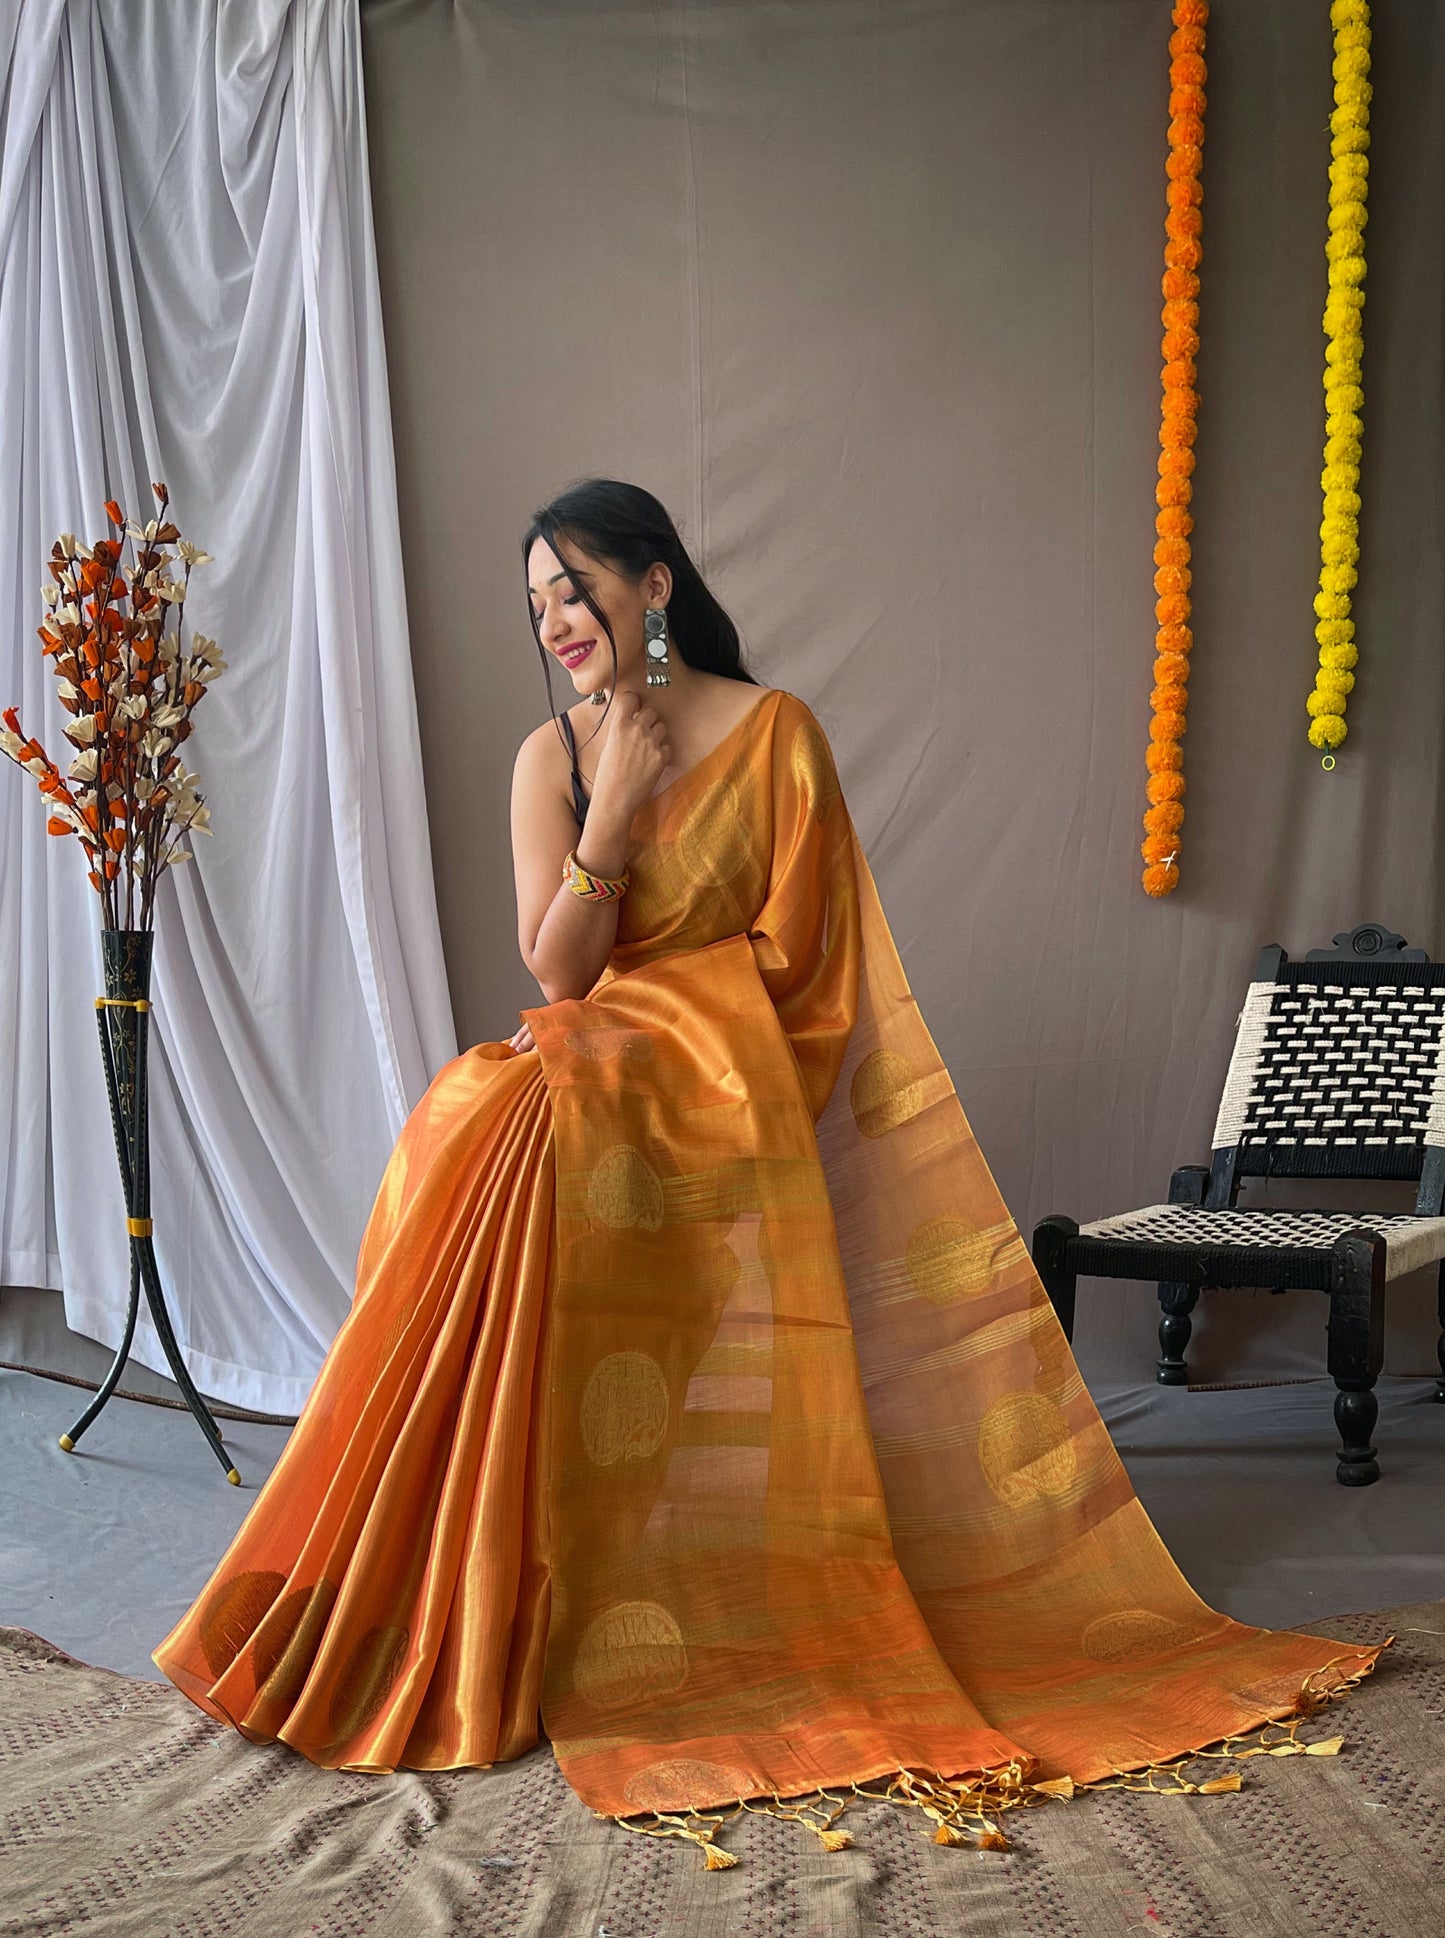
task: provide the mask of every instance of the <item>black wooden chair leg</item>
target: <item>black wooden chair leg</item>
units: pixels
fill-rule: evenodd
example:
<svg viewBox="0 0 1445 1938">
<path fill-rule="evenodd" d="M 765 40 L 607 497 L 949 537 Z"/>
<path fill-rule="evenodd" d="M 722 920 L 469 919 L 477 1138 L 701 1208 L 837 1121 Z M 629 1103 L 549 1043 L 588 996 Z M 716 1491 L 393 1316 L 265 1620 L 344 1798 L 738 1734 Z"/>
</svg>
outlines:
<svg viewBox="0 0 1445 1938">
<path fill-rule="evenodd" d="M 1072 1342 L 1075 1313 L 1076 1273 L 1067 1263 L 1069 1241 L 1078 1235 L 1078 1222 L 1062 1215 L 1052 1215 L 1042 1220 L 1034 1229 L 1031 1251 L 1034 1264 L 1067 1339 Z"/>
<path fill-rule="evenodd" d="M 1160 1357 L 1156 1366 L 1156 1379 L 1159 1384 L 1187 1385 L 1188 1371 L 1184 1356 L 1191 1336 L 1192 1322 L 1189 1316 L 1198 1300 L 1199 1287 L 1182 1283 L 1159 1282 L 1158 1296 L 1162 1314 L 1159 1324 Z"/>
<path fill-rule="evenodd" d="M 1337 1386 L 1333 1414 L 1342 1440 L 1335 1475 L 1342 1485 L 1359 1486 L 1371 1484 L 1380 1477 L 1372 1436 L 1378 1414 L 1378 1402 L 1373 1388 L 1383 1361 L 1383 1335 L 1385 1245 L 1377 1233 L 1357 1228 L 1335 1242 L 1328 1328 L 1328 1368 Z"/>
<path fill-rule="evenodd" d="M 1441 1371 L 1434 1388 L 1433 1397 L 1436 1401 L 1445 1402 L 1445 1260 L 1441 1261 L 1437 1276 L 1437 1317 L 1441 1329 L 1437 1343 L 1437 1356 Z"/>
</svg>

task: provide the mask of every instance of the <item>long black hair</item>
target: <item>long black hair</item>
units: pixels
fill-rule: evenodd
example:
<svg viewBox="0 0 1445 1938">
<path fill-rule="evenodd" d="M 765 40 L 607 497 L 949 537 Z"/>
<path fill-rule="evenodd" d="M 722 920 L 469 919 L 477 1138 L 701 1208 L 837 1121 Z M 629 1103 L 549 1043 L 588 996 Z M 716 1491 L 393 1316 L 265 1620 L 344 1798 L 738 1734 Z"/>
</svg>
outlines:
<svg viewBox="0 0 1445 1938">
<path fill-rule="evenodd" d="M 667 612 L 670 645 L 689 666 L 748 683 L 758 683 L 744 665 L 737 626 L 704 582 L 664 505 L 646 489 L 615 479 L 591 478 L 574 483 L 535 512 L 521 542 L 525 585 L 531 547 L 540 537 L 563 559 L 556 542 L 560 535 L 588 557 L 607 563 L 623 575 L 639 581 L 653 562 L 666 563 L 673 577 Z M 574 588 L 609 638 L 612 655 L 612 691 L 617 685 L 617 648 L 611 626 L 585 583 L 573 574 Z M 565 745 L 551 690 L 551 655 L 541 640 L 539 623 L 529 595 L 526 603 L 546 679 L 549 709 Z M 607 708 L 603 709 L 597 726 L 605 722 Z"/>
</svg>

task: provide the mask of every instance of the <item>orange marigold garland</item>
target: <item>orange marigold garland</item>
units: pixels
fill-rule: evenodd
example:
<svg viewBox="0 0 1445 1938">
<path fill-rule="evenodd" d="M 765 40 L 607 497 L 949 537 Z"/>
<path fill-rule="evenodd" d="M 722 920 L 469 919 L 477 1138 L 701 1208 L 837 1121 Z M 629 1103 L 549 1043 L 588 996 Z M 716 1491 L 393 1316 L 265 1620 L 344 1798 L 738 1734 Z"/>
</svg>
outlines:
<svg viewBox="0 0 1445 1938">
<path fill-rule="evenodd" d="M 1165 269 L 1162 281 L 1163 366 L 1155 548 L 1156 634 L 1148 772 L 1142 885 L 1151 896 L 1162 897 L 1177 887 L 1185 786 L 1181 740 L 1185 730 L 1191 630 L 1191 503 L 1198 407 L 1196 387 L 1202 221 L 1202 156 L 1206 68 L 1204 57 L 1208 0 L 1176 0 L 1172 15 Z"/>
</svg>

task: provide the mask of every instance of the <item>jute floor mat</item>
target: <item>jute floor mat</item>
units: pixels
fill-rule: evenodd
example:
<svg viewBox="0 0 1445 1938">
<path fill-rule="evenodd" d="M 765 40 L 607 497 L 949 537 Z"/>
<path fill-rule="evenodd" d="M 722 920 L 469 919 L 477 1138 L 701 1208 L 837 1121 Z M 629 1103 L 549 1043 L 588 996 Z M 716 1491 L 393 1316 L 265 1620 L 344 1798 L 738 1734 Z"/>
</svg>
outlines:
<svg viewBox="0 0 1445 1938">
<path fill-rule="evenodd" d="M 1244 1786 L 1235 1793 L 1178 1797 L 1107 1791 L 1006 1813 L 1007 1851 L 936 1847 L 919 1812 L 857 1802 L 846 1815 L 856 1847 L 828 1854 L 805 1829 L 748 1816 L 722 1833 L 739 1866 L 708 1873 L 695 1846 L 632 1835 L 592 1817 L 570 1792 L 546 1748 L 493 1771 L 371 1777 L 319 1771 L 285 1748 L 252 1746 L 212 1722 L 171 1689 L 81 1664 L 25 1630 L 0 1628 L 0 1933 L 125 1938 L 394 1938 L 671 1938 L 1110 1938 L 1137 1933 L 1166 1938 L 1418 1938 L 1445 1932 L 1445 1602 L 1322 1620 L 1317 1630 L 1358 1642 L 1397 1636 L 1370 1678 L 1301 1726 L 1301 1742 L 1344 1735 L 1341 1753 L 1194 1764 L 1185 1774 L 1201 1779 L 1238 1767 Z"/>
</svg>

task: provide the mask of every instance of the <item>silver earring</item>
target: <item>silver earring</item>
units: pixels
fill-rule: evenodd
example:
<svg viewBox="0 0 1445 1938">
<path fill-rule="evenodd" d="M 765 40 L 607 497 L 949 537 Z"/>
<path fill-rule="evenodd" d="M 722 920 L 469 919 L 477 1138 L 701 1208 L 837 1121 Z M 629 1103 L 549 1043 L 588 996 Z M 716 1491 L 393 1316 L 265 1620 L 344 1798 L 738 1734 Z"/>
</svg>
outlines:
<svg viewBox="0 0 1445 1938">
<path fill-rule="evenodd" d="M 594 690 L 590 697 L 591 703 L 595 706 L 604 706 L 607 702 L 607 694 L 605 689 Z"/>
<path fill-rule="evenodd" d="M 644 645 L 647 664 L 646 684 L 650 686 L 665 686 L 669 684 L 668 640 L 665 608 L 648 607 L 644 616 Z"/>
</svg>

